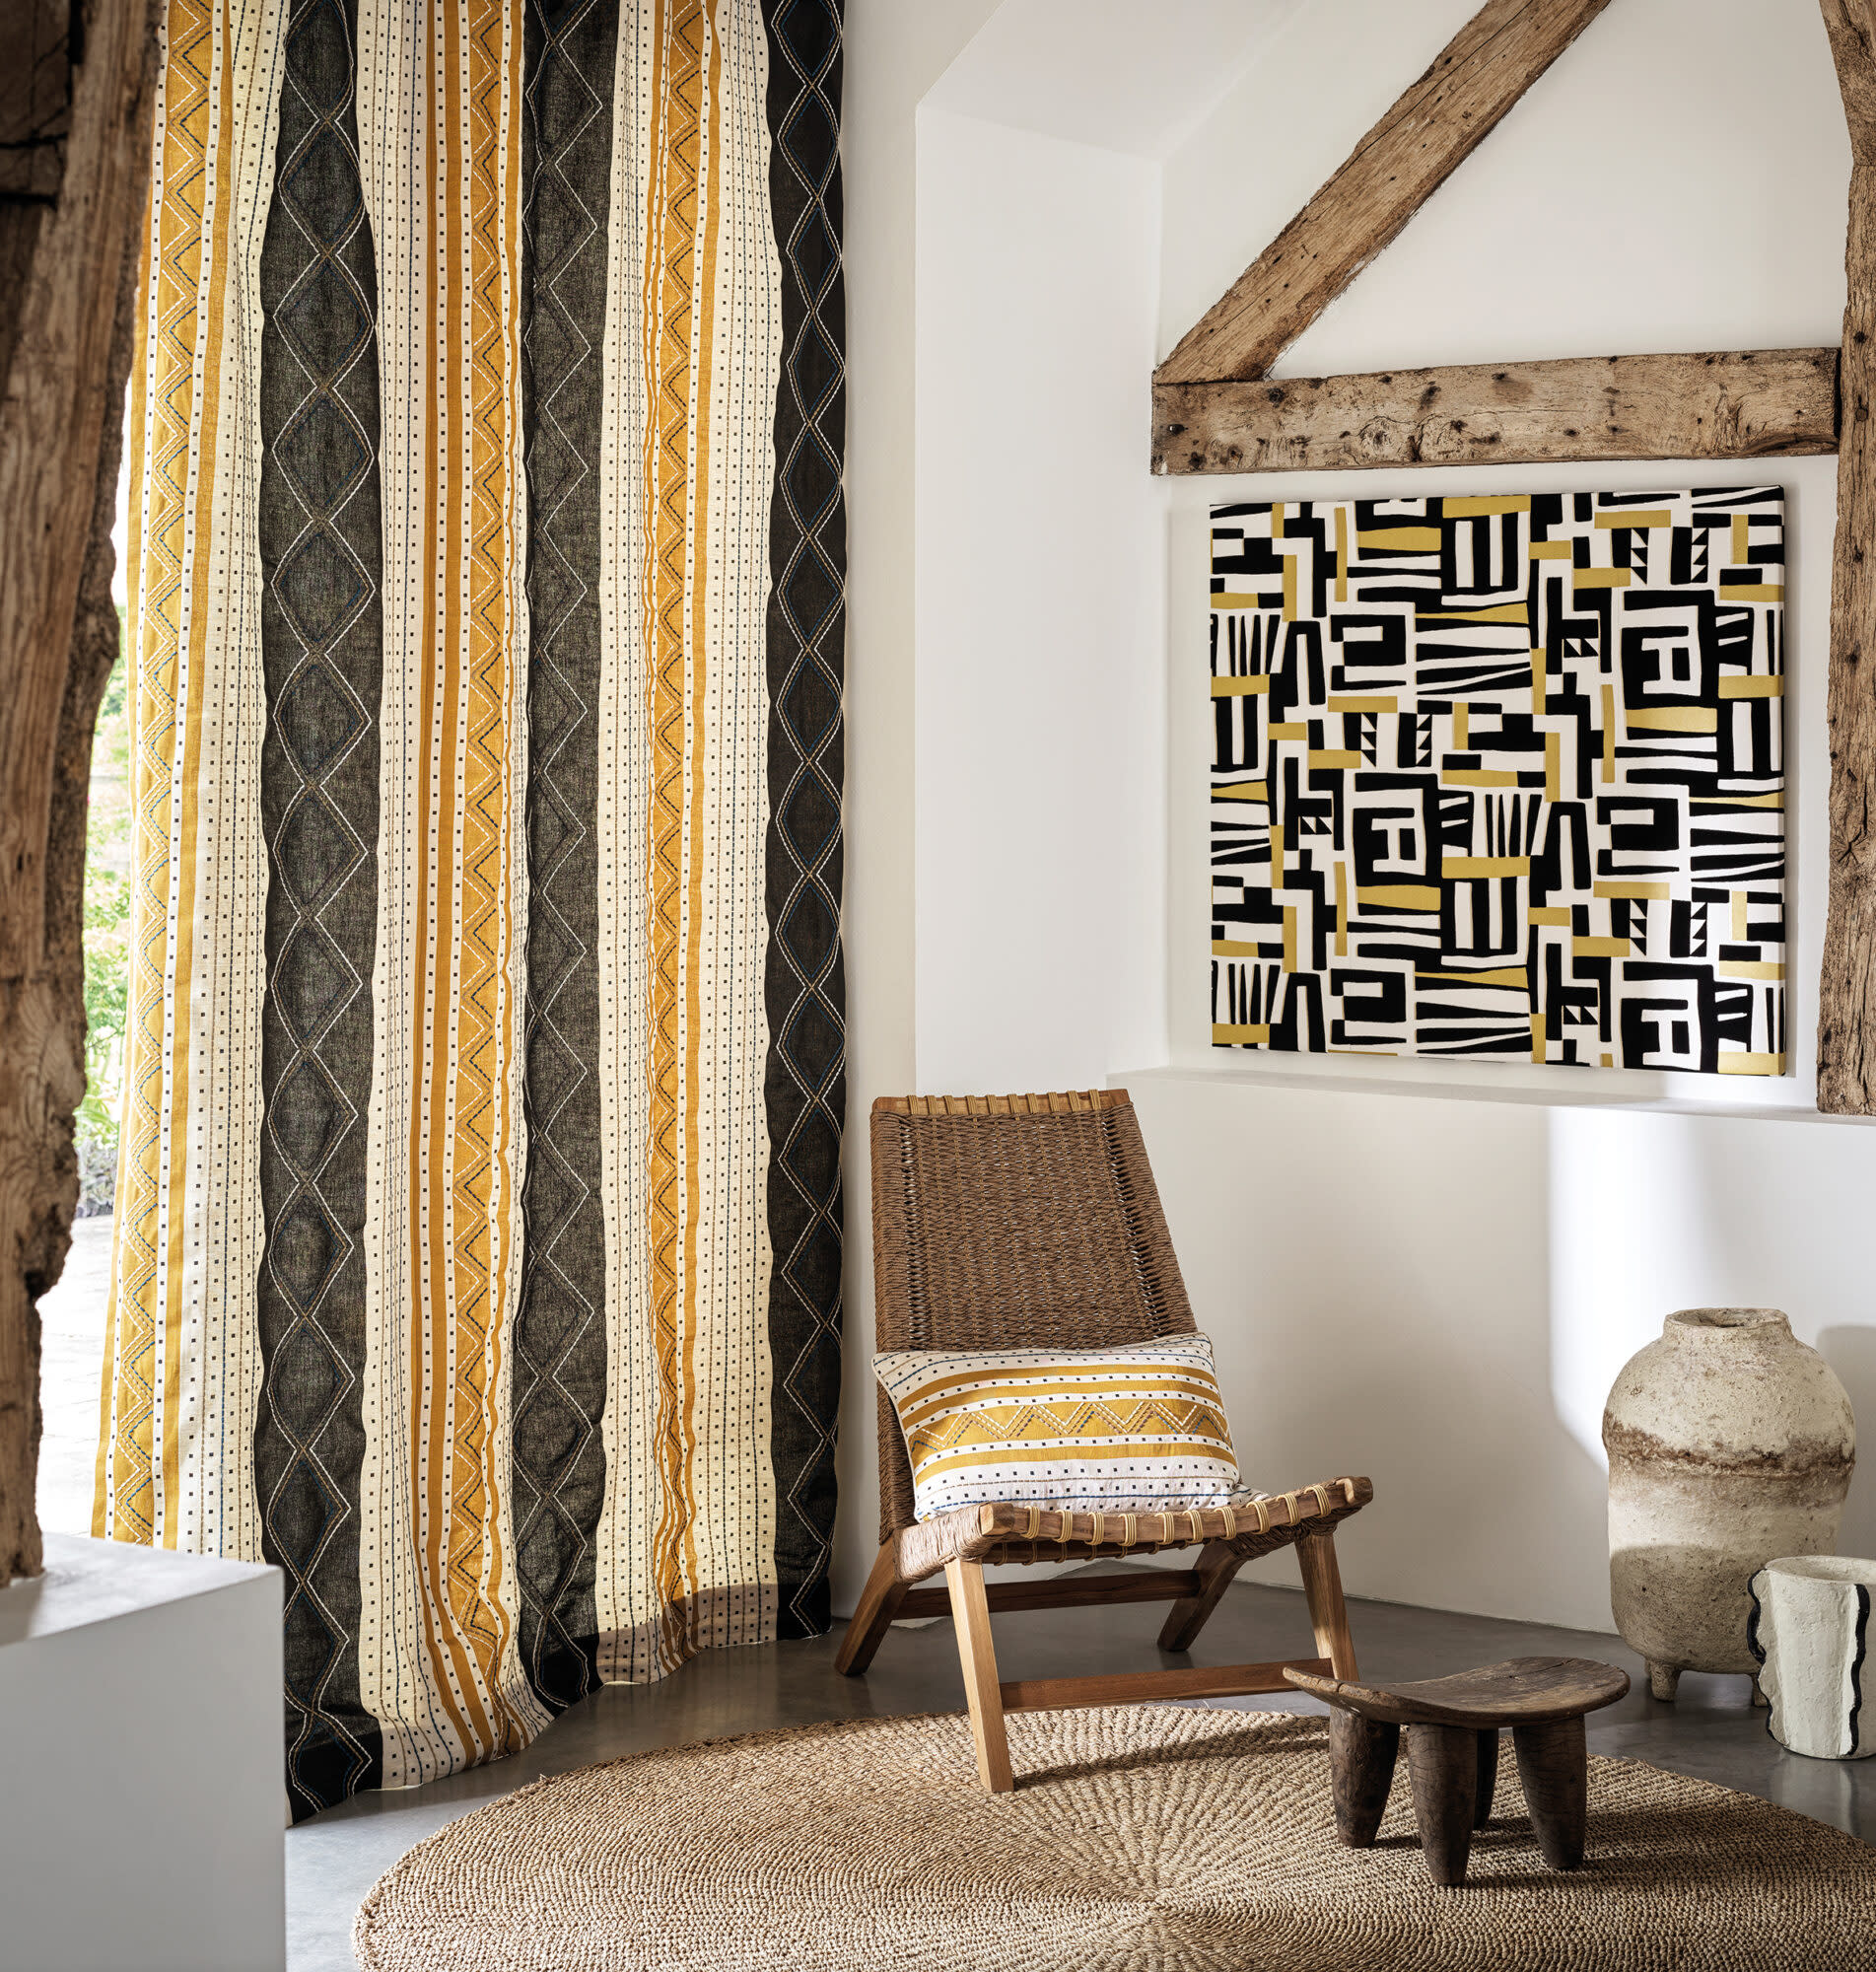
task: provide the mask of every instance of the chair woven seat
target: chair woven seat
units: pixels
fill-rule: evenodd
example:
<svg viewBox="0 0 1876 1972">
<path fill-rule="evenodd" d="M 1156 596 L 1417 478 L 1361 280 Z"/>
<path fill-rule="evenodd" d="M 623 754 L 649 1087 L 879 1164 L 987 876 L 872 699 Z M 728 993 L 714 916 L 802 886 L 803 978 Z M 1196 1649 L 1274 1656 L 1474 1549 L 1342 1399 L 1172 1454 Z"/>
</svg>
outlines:
<svg viewBox="0 0 1876 1972">
<path fill-rule="evenodd" d="M 965 1507 L 895 1530 L 899 1579 L 909 1584 L 923 1581 L 954 1559 L 993 1564 L 1089 1561 L 1218 1542 L 1245 1561 L 1257 1558 L 1311 1535 L 1325 1532 L 1369 1502 L 1373 1491 L 1367 1479 L 1341 1478 L 1233 1508 L 1206 1507 L 1162 1514 L 1064 1513 L 1011 1502 Z"/>
<path fill-rule="evenodd" d="M 880 1098 L 871 1113 L 876 1347 L 882 1352 L 1111 1348 L 1196 1330 L 1132 1105 L 1124 1090 L 1035 1095 Z M 942 1570 L 957 1632 L 982 1781 L 994 1792 L 1012 1786 L 1002 1715 L 1010 1710 L 1285 1689 L 1282 1662 L 999 1685 L 989 1632 L 990 1610 L 1170 1599 L 1160 1649 L 1186 1652 L 1243 1562 L 1290 1545 L 1296 1549 L 1320 1655 L 1294 1666 L 1356 1676 L 1333 1544 L 1335 1525 L 1372 1498 L 1366 1478 L 1346 1477 L 1238 1505 L 1146 1514 L 1064 1513 L 1015 1501 L 975 1505 L 921 1521 L 915 1515 L 913 1479 L 896 1412 L 879 1390 L 880 1552 L 836 1659 L 842 1673 L 863 1673 L 897 1616 L 939 1613 L 946 1593 L 914 1586 Z M 1199 1567 L 985 1585 L 986 1564 L 1090 1561 L 1199 1545 Z"/>
</svg>

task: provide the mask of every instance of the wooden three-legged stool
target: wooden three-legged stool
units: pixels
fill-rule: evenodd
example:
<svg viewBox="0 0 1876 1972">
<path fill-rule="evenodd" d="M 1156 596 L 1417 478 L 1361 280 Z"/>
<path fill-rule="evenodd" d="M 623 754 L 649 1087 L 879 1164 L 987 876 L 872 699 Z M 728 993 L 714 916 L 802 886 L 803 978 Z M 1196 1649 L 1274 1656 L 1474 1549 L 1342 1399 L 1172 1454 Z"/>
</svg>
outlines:
<svg viewBox="0 0 1876 1972">
<path fill-rule="evenodd" d="M 1408 1757 L 1415 1812 L 1429 1872 L 1435 1884 L 1450 1887 L 1464 1882 L 1473 1833 L 1490 1820 L 1501 1728 L 1511 1728 L 1520 1776 L 1540 1850 L 1552 1868 L 1573 1870 L 1583 1860 L 1586 1835 L 1586 1714 L 1620 1700 L 1631 1687 L 1627 1672 L 1589 1659 L 1526 1656 L 1434 1680 L 1368 1685 L 1286 1668 L 1285 1678 L 1328 1703 L 1335 1814 L 1341 1839 L 1349 1848 L 1372 1847 L 1388 1799 L 1403 1726 L 1409 1728 Z"/>
</svg>

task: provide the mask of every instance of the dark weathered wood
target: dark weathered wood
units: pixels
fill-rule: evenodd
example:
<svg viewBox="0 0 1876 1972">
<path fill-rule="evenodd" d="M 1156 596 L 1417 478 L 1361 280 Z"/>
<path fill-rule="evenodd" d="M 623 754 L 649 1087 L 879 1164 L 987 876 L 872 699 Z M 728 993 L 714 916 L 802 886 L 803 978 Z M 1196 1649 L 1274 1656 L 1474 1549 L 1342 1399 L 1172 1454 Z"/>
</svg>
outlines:
<svg viewBox="0 0 1876 1972">
<path fill-rule="evenodd" d="M 1225 1542 L 1210 1542 L 1203 1550 L 1198 1568 L 1192 1575 L 1193 1585 L 1168 1613 L 1157 1641 L 1161 1652 L 1185 1652 L 1191 1648 L 1240 1568 L 1244 1558 Z"/>
<path fill-rule="evenodd" d="M 1076 1575 L 1029 1582 L 986 1584 L 987 1604 L 992 1614 L 1030 1610 L 1079 1608 L 1173 1599 L 1195 1592 L 1199 1578 L 1194 1571 L 1149 1571 L 1108 1575 Z M 949 1606 L 947 1592 L 935 1588 L 909 1588 L 895 1608 L 894 1620 L 909 1620 L 945 1614 Z"/>
<path fill-rule="evenodd" d="M 1476 1733 L 1467 1728 L 1419 1723 L 1408 1732 L 1408 1762 L 1416 1818 L 1429 1875 L 1436 1885 L 1453 1888 L 1464 1882 L 1473 1835 L 1479 1760 Z"/>
<path fill-rule="evenodd" d="M 1259 377 L 1402 228 L 1531 85 L 1607 4 L 1607 0 L 1490 0 L 1367 133 L 1351 157 L 1169 355 L 1156 374 L 1162 383 Z"/>
<path fill-rule="evenodd" d="M 1387 1804 L 1399 1749 L 1400 1727 L 1370 1721 L 1353 1712 L 1339 1709 L 1331 1711 L 1329 1728 L 1333 1801 L 1339 1836 L 1344 1845 L 1351 1848 L 1372 1847 Z"/>
<path fill-rule="evenodd" d="M 1585 1854 L 1587 1796 L 1586 1733 L 1581 1716 L 1570 1719 L 1513 1727 L 1513 1737 L 1519 1774 L 1540 1850 L 1551 1868 L 1569 1871 L 1579 1866 Z"/>
<path fill-rule="evenodd" d="M 1466 366 L 1317 378 L 1154 385 L 1151 464 L 1157 474 L 1193 474 L 1573 460 L 1749 458 L 1824 454 L 1836 451 L 1838 351 L 1833 348 L 1623 356 Z"/>
<path fill-rule="evenodd" d="M 1381 1818 L 1393 1762 L 1390 1735 L 1406 1726 L 1415 1810 L 1433 1881 L 1448 1886 L 1463 1882 L 1473 1830 L 1490 1821 L 1497 1772 L 1500 1727 L 1512 1728 L 1520 1772 L 1542 1853 L 1554 1868 L 1574 1869 L 1583 1858 L 1586 1827 L 1586 1739 L 1583 1717 L 1628 1693 L 1629 1675 L 1615 1667 L 1577 1658 L 1517 1658 L 1439 1679 L 1363 1686 L 1290 1667 L 1285 1680 L 1323 1698 L 1331 1706 L 1332 1772 L 1338 1826 L 1349 1846 L 1366 1846 Z"/>
<path fill-rule="evenodd" d="M 1823 0 L 1852 143 L 1845 254 L 1846 298 L 1840 378 L 1841 408 L 1830 634 L 1828 720 L 1832 767 L 1830 794 L 1830 886 L 1818 1000 L 1818 1107 L 1827 1113 L 1876 1114 L 1876 430 L 1870 414 L 1876 395 L 1876 58 L 1871 57 L 1872 12 L 1864 0 Z"/>
<path fill-rule="evenodd" d="M 1214 1667 L 1050 1679 L 1007 1681 L 1000 1686 L 1004 1711 L 1050 1710 L 1272 1692 L 1287 1689 L 1285 1673 L 1297 1669 L 1327 1671 L 1328 1659 L 1299 1659 Z"/>
<path fill-rule="evenodd" d="M 1615 1666 L 1581 1658 L 1533 1656 L 1512 1659 L 1437 1679 L 1368 1684 L 1296 1672 L 1288 1680 L 1335 1707 L 1350 1709 L 1371 1719 L 1396 1725 L 1436 1724 L 1482 1729 L 1578 1717 L 1616 1702 L 1631 1688 L 1628 1673 Z"/>
<path fill-rule="evenodd" d="M 1477 1733 L 1477 1777 L 1475 1794 L 1474 1830 L 1485 1828 L 1490 1823 L 1494 1796 L 1500 1749 L 1500 1732 L 1496 1729 L 1486 1729 Z"/>
<path fill-rule="evenodd" d="M 81 943 L 82 842 L 92 724 L 117 628 L 107 606 L 116 453 L 115 435 L 129 356 L 127 290 L 135 275 L 134 237 L 147 179 L 155 44 L 149 0 L 94 0 L 76 10 L 39 8 L 82 30 L 63 143 L 40 89 L 7 89 L 0 117 L 0 150 L 24 137 L 36 151 L 28 183 L 0 196 L 0 342 L 6 358 L 0 404 L 0 1585 L 41 1565 L 34 1493 L 39 1425 L 37 1300 L 59 1277 L 78 1189 L 71 1117 L 84 1089 Z M 63 154 L 55 181 L 46 177 L 47 135 Z"/>
</svg>

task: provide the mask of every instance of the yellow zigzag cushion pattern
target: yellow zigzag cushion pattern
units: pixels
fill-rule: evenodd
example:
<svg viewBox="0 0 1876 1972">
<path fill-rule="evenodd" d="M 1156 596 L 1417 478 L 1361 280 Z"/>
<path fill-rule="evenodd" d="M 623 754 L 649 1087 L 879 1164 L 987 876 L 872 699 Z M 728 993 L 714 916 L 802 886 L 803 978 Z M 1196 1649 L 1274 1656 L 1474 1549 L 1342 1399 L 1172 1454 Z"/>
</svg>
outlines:
<svg viewBox="0 0 1876 1972">
<path fill-rule="evenodd" d="M 898 1351 L 874 1356 L 872 1369 L 894 1406 L 906 1443 L 920 1520 L 985 1502 L 1012 1502 L 1058 1510 L 1149 1513 L 1226 1504 L 1257 1497 L 1242 1486 L 1207 1336 L 1190 1333 L 1093 1351 L 1026 1349 L 992 1352 Z"/>
</svg>

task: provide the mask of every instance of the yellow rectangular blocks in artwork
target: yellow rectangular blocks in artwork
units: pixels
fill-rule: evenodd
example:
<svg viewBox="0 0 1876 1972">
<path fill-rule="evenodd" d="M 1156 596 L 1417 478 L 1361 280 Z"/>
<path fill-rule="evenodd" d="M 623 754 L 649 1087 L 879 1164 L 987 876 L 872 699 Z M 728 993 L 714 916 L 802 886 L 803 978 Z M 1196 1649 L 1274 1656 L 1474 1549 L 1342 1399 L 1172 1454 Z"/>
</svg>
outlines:
<svg viewBox="0 0 1876 1972">
<path fill-rule="evenodd" d="M 1779 1072 L 1783 1037 L 1782 508 L 1776 487 L 1649 494 L 1412 496 L 1225 505 L 1214 511 L 1214 1035 L 1218 1044 L 1346 1053 L 1421 1052 L 1737 1073 Z"/>
</svg>

